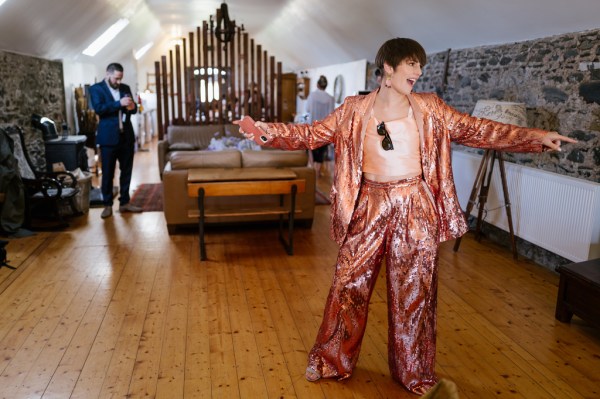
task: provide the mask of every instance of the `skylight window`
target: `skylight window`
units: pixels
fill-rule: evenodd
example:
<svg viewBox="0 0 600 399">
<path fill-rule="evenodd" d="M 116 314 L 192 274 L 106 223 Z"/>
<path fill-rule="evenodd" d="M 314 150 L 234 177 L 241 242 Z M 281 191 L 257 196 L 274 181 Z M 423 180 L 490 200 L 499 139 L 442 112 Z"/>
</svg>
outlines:
<svg viewBox="0 0 600 399">
<path fill-rule="evenodd" d="M 92 57 L 94 56 L 112 40 L 129 24 L 129 20 L 125 18 L 121 18 L 115 23 L 111 26 L 91 44 L 83 51 L 83 54 Z"/>
<path fill-rule="evenodd" d="M 152 47 L 154 43 L 152 42 L 150 42 L 148 43 L 136 51 L 135 50 L 134 57 L 137 61 L 138 60 Z"/>
</svg>

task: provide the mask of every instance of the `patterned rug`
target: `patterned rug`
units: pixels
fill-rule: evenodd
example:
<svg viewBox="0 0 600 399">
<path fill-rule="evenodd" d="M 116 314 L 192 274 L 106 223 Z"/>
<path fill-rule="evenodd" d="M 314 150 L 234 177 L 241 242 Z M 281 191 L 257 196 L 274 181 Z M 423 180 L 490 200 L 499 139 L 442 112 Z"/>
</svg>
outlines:
<svg viewBox="0 0 600 399">
<path fill-rule="evenodd" d="M 162 183 L 151 183 L 149 184 L 141 184 L 136 190 L 131 198 L 131 204 L 141 207 L 144 212 L 159 212 L 163 211 L 163 202 Z"/>
</svg>

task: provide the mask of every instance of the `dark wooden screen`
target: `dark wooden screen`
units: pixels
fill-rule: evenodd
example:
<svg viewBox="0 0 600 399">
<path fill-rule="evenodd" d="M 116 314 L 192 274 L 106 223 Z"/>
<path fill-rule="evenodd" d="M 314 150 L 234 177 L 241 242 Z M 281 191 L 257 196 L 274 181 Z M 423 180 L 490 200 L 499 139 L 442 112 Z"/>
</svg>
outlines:
<svg viewBox="0 0 600 399">
<path fill-rule="evenodd" d="M 188 38 L 182 38 L 182 44 L 177 44 L 164 55 L 155 64 L 157 91 L 157 106 L 159 129 L 159 139 L 163 138 L 168 125 L 224 124 L 250 114 L 255 120 L 281 121 L 281 64 L 259 44 L 249 37 L 243 26 L 235 26 L 235 33 L 230 42 L 224 42 L 214 35 L 215 23 L 220 13 L 220 8 L 216 13 L 190 33 Z"/>
</svg>

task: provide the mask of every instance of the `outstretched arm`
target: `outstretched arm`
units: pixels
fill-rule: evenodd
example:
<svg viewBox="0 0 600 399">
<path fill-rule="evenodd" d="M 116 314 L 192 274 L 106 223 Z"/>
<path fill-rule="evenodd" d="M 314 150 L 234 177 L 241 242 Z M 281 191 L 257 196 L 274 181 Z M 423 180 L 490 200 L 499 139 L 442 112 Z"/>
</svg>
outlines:
<svg viewBox="0 0 600 399">
<path fill-rule="evenodd" d="M 339 114 L 343 112 L 343 104 L 321 121 L 316 121 L 311 124 L 271 123 L 256 121 L 254 126 L 262 130 L 269 139 L 264 145 L 277 148 L 289 150 L 306 149 L 314 149 L 333 142 L 338 126 Z M 240 126 L 240 133 L 244 134 L 246 138 L 253 139 L 253 134 L 247 131 L 240 125 L 241 121 L 233 121 L 233 123 Z"/>
</svg>

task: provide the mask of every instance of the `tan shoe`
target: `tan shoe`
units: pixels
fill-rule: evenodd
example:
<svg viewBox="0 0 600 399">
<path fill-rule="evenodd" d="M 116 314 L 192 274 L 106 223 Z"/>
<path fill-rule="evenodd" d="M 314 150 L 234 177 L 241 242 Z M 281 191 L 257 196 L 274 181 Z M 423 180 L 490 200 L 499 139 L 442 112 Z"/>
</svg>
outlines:
<svg viewBox="0 0 600 399">
<path fill-rule="evenodd" d="M 101 214 L 101 218 L 104 219 L 105 219 L 112 216 L 112 207 L 110 206 L 105 206 Z"/>
<path fill-rule="evenodd" d="M 124 205 L 121 205 L 119 208 L 119 212 L 123 213 L 128 212 L 135 213 L 139 213 L 143 211 L 142 208 L 131 204 L 132 203 L 128 203 Z"/>
</svg>

